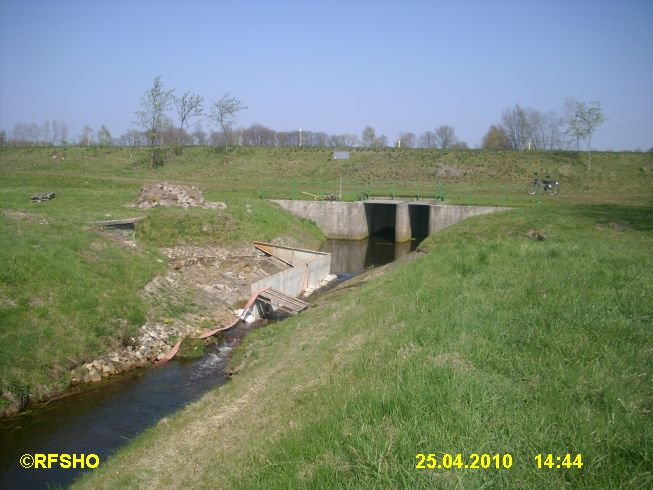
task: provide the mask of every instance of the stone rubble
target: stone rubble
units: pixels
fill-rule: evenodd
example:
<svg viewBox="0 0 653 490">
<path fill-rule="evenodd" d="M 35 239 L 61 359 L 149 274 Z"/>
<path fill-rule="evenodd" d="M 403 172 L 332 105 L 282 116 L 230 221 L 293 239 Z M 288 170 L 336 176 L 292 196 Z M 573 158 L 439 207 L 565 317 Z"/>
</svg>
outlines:
<svg viewBox="0 0 653 490">
<path fill-rule="evenodd" d="M 195 186 L 190 187 L 183 185 L 175 185 L 164 182 L 160 184 L 151 184 L 141 188 L 135 207 L 146 209 L 156 207 L 180 207 L 186 209 L 192 207 L 201 207 L 207 209 L 223 209 L 227 207 L 225 203 L 219 202 L 210 202 L 205 199 L 201 191 Z"/>
<path fill-rule="evenodd" d="M 200 331 L 188 325 L 179 325 L 160 323 L 148 323 L 141 327 L 137 338 L 131 337 L 127 346 L 122 346 L 89 363 L 84 364 L 71 371 L 71 385 L 76 385 L 81 383 L 98 382 L 106 377 L 140 367 L 145 367 L 162 358 L 172 347 L 176 338 Z"/>
</svg>

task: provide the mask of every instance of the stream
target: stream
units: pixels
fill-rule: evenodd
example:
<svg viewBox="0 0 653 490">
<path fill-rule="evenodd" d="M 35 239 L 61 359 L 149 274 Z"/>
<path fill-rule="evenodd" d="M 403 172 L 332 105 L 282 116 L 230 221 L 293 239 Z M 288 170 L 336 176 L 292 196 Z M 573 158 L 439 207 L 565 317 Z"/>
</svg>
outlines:
<svg viewBox="0 0 653 490">
<path fill-rule="evenodd" d="M 19 463 L 21 455 L 39 453 L 97 454 L 102 464 L 106 458 L 141 432 L 229 379 L 226 372 L 230 354 L 234 347 L 248 332 L 266 323 L 256 322 L 249 325 L 243 325 L 229 331 L 221 343 L 207 348 L 204 357 L 191 360 L 176 360 L 156 369 L 139 369 L 94 385 L 86 386 L 78 392 L 17 415 L 0 419 L 0 488 L 12 489 L 66 487 L 77 476 L 88 469 L 62 469 L 56 464 L 50 469 L 23 469 Z M 414 250 L 419 242 L 414 240 L 400 245 L 379 236 L 360 241 L 328 240 L 322 250 L 333 253 L 331 271 L 342 281 L 361 273 L 365 269 L 386 264 Z"/>
</svg>

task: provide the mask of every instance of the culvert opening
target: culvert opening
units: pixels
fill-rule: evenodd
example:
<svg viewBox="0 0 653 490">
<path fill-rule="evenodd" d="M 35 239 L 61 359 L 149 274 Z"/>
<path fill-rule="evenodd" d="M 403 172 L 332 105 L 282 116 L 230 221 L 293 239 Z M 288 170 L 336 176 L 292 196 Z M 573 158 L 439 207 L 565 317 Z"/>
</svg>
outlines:
<svg viewBox="0 0 653 490">
<path fill-rule="evenodd" d="M 429 233 L 430 209 L 430 205 L 412 204 L 408 206 L 411 233 L 411 237 L 420 241 L 427 237 Z"/>
<path fill-rule="evenodd" d="M 390 204 L 365 203 L 365 211 L 369 235 L 379 237 L 393 241 L 395 240 L 396 205 Z"/>
</svg>

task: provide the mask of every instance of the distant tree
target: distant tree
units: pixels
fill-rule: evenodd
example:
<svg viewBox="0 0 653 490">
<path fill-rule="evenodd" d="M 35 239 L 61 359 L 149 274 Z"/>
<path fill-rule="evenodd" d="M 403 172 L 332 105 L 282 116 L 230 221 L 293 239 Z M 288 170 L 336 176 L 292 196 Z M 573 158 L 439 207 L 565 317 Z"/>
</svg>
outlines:
<svg viewBox="0 0 653 490">
<path fill-rule="evenodd" d="M 487 132 L 483 138 L 482 143 L 482 148 L 487 149 L 510 149 L 511 146 L 502 129 L 496 125 L 492 125 Z"/>
<path fill-rule="evenodd" d="M 86 146 L 89 147 L 93 143 L 94 133 L 93 129 L 89 126 L 85 125 L 82 131 L 82 134 L 80 138 L 80 145 Z"/>
<path fill-rule="evenodd" d="M 337 136 L 338 142 L 337 146 L 352 147 L 358 146 L 361 143 L 357 135 L 350 133 L 345 133 Z"/>
<path fill-rule="evenodd" d="M 425 148 L 435 148 L 437 140 L 434 132 L 430 131 L 426 131 L 420 136 L 419 141 L 419 146 Z"/>
<path fill-rule="evenodd" d="M 575 123 L 576 115 L 576 109 L 579 102 L 578 100 L 572 97 L 568 97 L 564 99 L 563 108 L 563 120 L 566 127 L 565 134 L 571 139 L 570 143 L 577 152 L 580 148 L 580 141 L 582 138 L 582 129 Z"/>
<path fill-rule="evenodd" d="M 403 148 L 411 148 L 415 147 L 416 141 L 416 137 L 415 133 L 411 132 L 401 132 L 399 135 L 400 146 Z"/>
<path fill-rule="evenodd" d="M 97 134 L 97 140 L 99 145 L 104 146 L 111 146 L 113 143 L 113 139 L 111 134 L 104 124 L 103 124 Z"/>
<path fill-rule="evenodd" d="M 501 129 L 512 149 L 519 150 L 526 148 L 528 142 L 528 138 L 530 130 L 528 124 L 528 117 L 525 109 L 518 104 L 517 103 L 513 109 L 507 109 L 503 111 L 500 126 Z"/>
<path fill-rule="evenodd" d="M 191 124 L 192 119 L 199 118 L 203 115 L 203 107 L 204 99 L 199 95 L 186 92 L 180 97 L 175 97 L 174 101 L 179 119 L 179 128 L 182 134 L 183 134 L 185 127 L 190 127 L 194 124 Z"/>
<path fill-rule="evenodd" d="M 436 144 L 439 148 L 446 149 L 451 148 L 457 141 L 455 134 L 454 128 L 450 126 L 446 125 L 442 125 L 436 129 L 435 134 Z"/>
<path fill-rule="evenodd" d="M 372 147 L 377 148 L 381 148 L 388 147 L 389 143 L 388 139 L 385 135 L 381 135 L 375 139 L 372 145 Z"/>
<path fill-rule="evenodd" d="M 231 132 L 234 125 L 236 124 L 239 112 L 248 108 L 241 101 L 233 96 L 228 92 L 212 105 L 211 117 L 222 131 L 222 137 L 225 148 L 227 148 L 231 138 Z"/>
<path fill-rule="evenodd" d="M 362 134 L 361 139 L 362 146 L 367 147 L 372 147 L 376 138 L 376 133 L 374 128 L 368 125 L 364 129 Z"/>
<path fill-rule="evenodd" d="M 562 149 L 565 145 L 563 137 L 563 133 L 564 119 L 555 112 L 554 111 L 550 111 L 542 115 L 541 127 L 543 148 L 551 150 L 558 149 Z"/>
<path fill-rule="evenodd" d="M 581 138 L 587 140 L 588 159 L 588 172 L 591 167 L 591 138 L 596 128 L 604 122 L 605 118 L 599 101 L 593 101 L 588 103 L 582 102 L 577 102 L 576 107 L 575 116 L 572 120 L 571 125 L 576 134 L 580 135 Z"/>
<path fill-rule="evenodd" d="M 4 148 L 7 144 L 7 135 L 5 130 L 0 130 L 0 147 Z"/>
<path fill-rule="evenodd" d="M 457 141 L 451 145 L 450 148 L 456 150 L 462 150 L 469 149 L 469 147 L 467 143 L 463 141 Z"/>
<path fill-rule="evenodd" d="M 40 130 L 40 139 L 45 142 L 52 144 L 54 144 L 54 139 L 52 129 L 49 121 L 45 120 L 42 124 Z"/>
<path fill-rule="evenodd" d="M 170 107 L 173 96 L 174 90 L 164 90 L 161 81 L 161 75 L 154 78 L 152 87 L 141 96 L 141 106 L 142 110 L 136 112 L 136 122 L 145 132 L 150 149 L 150 166 L 154 166 L 155 156 L 155 146 L 160 132 L 163 126 L 165 113 Z"/>
<path fill-rule="evenodd" d="M 207 133 L 203 131 L 201 126 L 202 125 L 198 124 L 192 134 L 193 139 L 193 143 L 196 145 L 206 145 L 208 142 L 208 137 Z"/>
</svg>

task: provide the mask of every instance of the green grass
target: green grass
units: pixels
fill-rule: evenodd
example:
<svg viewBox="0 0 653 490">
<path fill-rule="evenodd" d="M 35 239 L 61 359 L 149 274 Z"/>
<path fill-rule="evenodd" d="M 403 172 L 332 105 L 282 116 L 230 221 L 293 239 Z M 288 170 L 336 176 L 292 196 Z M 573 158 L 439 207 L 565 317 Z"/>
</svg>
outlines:
<svg viewBox="0 0 653 490">
<path fill-rule="evenodd" d="M 653 485 L 652 430 L 653 391 L 651 387 L 653 298 L 653 209 L 610 205 L 583 205 L 524 209 L 496 215 L 473 218 L 426 240 L 427 255 L 399 266 L 362 286 L 326 297 L 323 305 L 292 320 L 249 334 L 234 359 L 242 372 L 230 382 L 140 437 L 80 483 L 79 487 L 174 486 L 179 482 L 201 488 L 496 488 L 517 487 L 644 488 Z M 416 470 L 417 453 L 510 453 L 514 461 L 512 468 L 496 470 Z M 582 454 L 583 469 L 536 469 L 534 458 L 538 453 Z M 525 236 L 529 229 L 536 229 L 547 238 L 540 242 Z"/>
<path fill-rule="evenodd" d="M 3 344 L 0 371 L 3 392 L 44 394 L 64 384 L 68 366 L 87 358 L 138 326 L 146 311 L 136 292 L 163 267 L 156 247 L 185 243 L 231 246 L 282 235 L 298 236 L 309 244 L 321 238 L 315 226 L 289 217 L 258 196 L 301 197 L 301 191 L 335 192 L 342 172 L 347 198 L 367 189 L 379 194 L 427 194 L 444 184 L 448 202 L 520 206 L 511 212 L 471 218 L 428 239 L 423 245 L 427 255 L 392 266 L 389 271 L 360 285 L 320 297 L 319 305 L 290 320 L 251 333 L 233 356 L 240 375 L 137 438 L 77 485 L 94 488 L 153 487 L 249 488 L 445 488 L 520 487 L 643 488 L 653 486 L 652 364 L 653 276 L 653 155 L 635 153 L 596 153 L 589 173 L 582 153 L 398 150 L 354 150 L 350 162 L 333 162 L 327 149 L 240 149 L 227 153 L 206 148 L 188 148 L 159 168 L 144 167 L 144 150 L 68 148 L 63 162 L 51 161 L 52 148 L 0 151 L 0 321 Z M 144 183 L 165 181 L 199 185 L 208 199 L 226 201 L 225 211 L 126 208 Z M 514 467 L 500 470 L 416 470 L 416 453 L 510 453 Z M 146 215 L 137 232 L 138 248 L 124 249 L 85 223 L 110 218 Z M 522 190 L 534 170 L 557 176 L 563 183 L 560 197 L 529 197 Z M 534 456 L 547 452 L 582 454 L 584 469 L 536 470 Z M 56 190 L 56 199 L 39 205 L 27 202 L 33 192 Z M 437 176 L 436 165 L 455 166 L 461 176 Z M 525 236 L 533 228 L 547 238 L 540 242 Z"/>
<path fill-rule="evenodd" d="M 53 148 L 4 149 L 0 151 L 0 171 L 10 172 L 18 178 L 24 173 L 48 177 L 54 175 L 84 176 L 88 179 L 112 180 L 139 184 L 167 180 L 199 185 L 203 189 L 247 191 L 254 196 L 305 198 L 302 192 L 320 193 L 337 193 L 341 176 L 345 198 L 352 199 L 366 191 L 379 195 L 434 196 L 438 185 L 443 185 L 448 202 L 460 204 L 493 204 L 528 205 L 539 199 L 527 196 L 524 190 L 534 171 L 554 176 L 562 182 L 562 192 L 555 202 L 565 204 L 576 202 L 604 202 L 646 204 L 653 179 L 653 153 L 597 152 L 592 154 L 592 170 L 587 172 L 585 152 L 565 152 L 405 149 L 352 149 L 350 161 L 332 161 L 332 150 L 324 148 L 237 148 L 226 153 L 220 149 L 201 147 L 186 147 L 181 155 L 173 156 L 160 167 L 150 168 L 144 164 L 148 155 L 146 149 L 120 148 L 69 148 L 64 151 L 65 161 L 52 160 Z"/>
<path fill-rule="evenodd" d="M 0 152 L 0 331 L 2 350 L 0 357 L 0 392 L 9 395 L 0 398 L 0 412 L 23 405 L 29 398 L 36 401 L 55 395 L 68 386 L 70 370 L 81 363 L 90 361 L 113 345 L 133 336 L 148 316 L 148 306 L 139 293 L 146 283 L 165 269 L 164 259 L 158 252 L 158 247 L 183 243 L 228 246 L 241 246 L 254 239 L 270 240 L 278 236 L 291 236 L 308 246 L 317 246 L 323 237 L 315 225 L 291 217 L 265 201 L 243 193 L 214 190 L 205 193 L 209 199 L 227 201 L 227 210 L 182 209 L 163 209 L 141 210 L 126 206 L 136 200 L 142 182 L 102 177 L 100 169 L 71 172 L 59 168 L 48 175 L 34 169 L 17 171 L 10 161 L 16 155 L 37 166 L 52 151 L 28 149 L 17 152 Z M 146 216 L 137 227 L 135 236 L 138 247 L 124 247 L 116 240 L 90 226 L 89 221 L 122 218 Z M 154 304 L 153 313 L 166 316 L 192 311 L 194 305 L 179 298 L 168 301 L 174 308 Z M 45 203 L 30 203 L 32 193 L 54 190 L 57 197 Z"/>
</svg>

